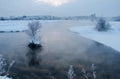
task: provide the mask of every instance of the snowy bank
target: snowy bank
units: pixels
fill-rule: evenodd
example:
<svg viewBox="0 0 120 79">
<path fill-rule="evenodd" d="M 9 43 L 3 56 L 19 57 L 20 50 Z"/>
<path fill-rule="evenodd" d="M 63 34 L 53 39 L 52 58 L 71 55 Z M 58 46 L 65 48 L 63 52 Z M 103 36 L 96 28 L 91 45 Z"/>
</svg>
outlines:
<svg viewBox="0 0 120 79">
<path fill-rule="evenodd" d="M 27 27 L 26 27 L 28 22 L 22 21 L 0 21 L 0 32 L 12 32 L 19 31 L 23 31 L 27 29 Z"/>
<path fill-rule="evenodd" d="M 19 32 L 27 30 L 29 28 L 27 26 L 29 22 L 33 21 L 31 20 L 24 20 L 26 21 L 22 20 L 19 20 L 15 21 L 0 21 L 0 33 L 5 32 Z M 53 22 L 57 22 L 59 20 L 40 20 L 39 19 L 40 23 L 44 24 Z"/>
<path fill-rule="evenodd" d="M 120 52 L 120 41 L 119 43 L 120 39 L 120 35 L 119 37 L 120 33 L 120 22 L 110 22 L 111 26 L 112 26 L 112 30 L 111 30 L 107 32 L 99 32 L 94 29 L 96 27 L 94 26 L 78 26 L 70 28 L 70 31 L 75 32 L 80 34 L 78 35 L 80 35 L 87 38 L 101 43 L 110 47 L 111 47 L 116 50 Z"/>
<path fill-rule="evenodd" d="M 13 79 L 6 76 L 0 76 L 0 79 Z"/>
</svg>

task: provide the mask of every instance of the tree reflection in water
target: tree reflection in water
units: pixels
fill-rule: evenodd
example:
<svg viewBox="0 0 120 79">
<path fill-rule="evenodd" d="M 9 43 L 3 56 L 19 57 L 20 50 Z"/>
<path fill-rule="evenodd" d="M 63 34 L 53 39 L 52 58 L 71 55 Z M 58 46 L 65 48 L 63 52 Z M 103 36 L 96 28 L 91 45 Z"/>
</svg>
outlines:
<svg viewBox="0 0 120 79">
<path fill-rule="evenodd" d="M 28 60 L 28 66 L 39 66 L 41 61 L 40 54 L 38 58 L 38 55 L 40 53 L 41 53 L 42 48 L 29 48 L 29 50 L 27 54 L 26 55 L 26 56 Z"/>
</svg>

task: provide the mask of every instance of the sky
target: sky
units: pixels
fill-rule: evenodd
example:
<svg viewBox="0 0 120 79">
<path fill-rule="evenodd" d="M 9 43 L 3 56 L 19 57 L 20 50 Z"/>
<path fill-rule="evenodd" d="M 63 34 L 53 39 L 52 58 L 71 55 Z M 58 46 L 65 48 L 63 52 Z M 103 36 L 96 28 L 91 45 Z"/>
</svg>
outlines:
<svg viewBox="0 0 120 79">
<path fill-rule="evenodd" d="M 98 16 L 120 16 L 120 8 L 119 10 L 120 4 L 120 0 L 0 0 L 0 16 L 21 16 L 26 15 L 30 16 L 37 15 L 45 15 L 62 16 L 83 16 L 90 15 L 94 13 Z"/>
</svg>

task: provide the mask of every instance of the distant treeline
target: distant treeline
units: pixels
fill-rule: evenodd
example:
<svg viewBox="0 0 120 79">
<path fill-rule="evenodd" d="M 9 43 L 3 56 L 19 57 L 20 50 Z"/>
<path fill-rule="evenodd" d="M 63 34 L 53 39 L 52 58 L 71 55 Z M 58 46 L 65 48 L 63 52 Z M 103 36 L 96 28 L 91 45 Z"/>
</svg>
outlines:
<svg viewBox="0 0 120 79">
<path fill-rule="evenodd" d="M 11 16 L 9 17 L 0 17 L 0 20 L 4 21 L 5 20 L 80 20 L 83 19 L 81 20 L 88 19 L 95 19 L 97 17 L 93 16 L 74 16 L 64 17 L 50 16 Z"/>
<path fill-rule="evenodd" d="M 99 18 L 100 17 L 98 17 L 94 14 L 93 14 L 89 16 L 73 16 L 63 17 L 53 16 L 47 15 L 49 16 L 16 16 L 4 17 L 0 17 L 1 22 L 2 21 L 9 20 L 92 20 L 93 21 Z M 116 17 L 107 18 L 107 19 L 116 21 L 120 21 L 120 16 Z"/>
<path fill-rule="evenodd" d="M 118 16 L 116 17 L 111 18 L 116 21 L 120 21 L 120 16 Z"/>
</svg>

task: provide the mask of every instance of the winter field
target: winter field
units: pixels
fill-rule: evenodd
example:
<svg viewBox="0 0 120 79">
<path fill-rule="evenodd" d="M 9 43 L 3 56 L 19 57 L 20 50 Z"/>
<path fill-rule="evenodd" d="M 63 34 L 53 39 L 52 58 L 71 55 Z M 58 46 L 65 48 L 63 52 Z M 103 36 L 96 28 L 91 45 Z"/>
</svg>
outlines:
<svg viewBox="0 0 120 79">
<path fill-rule="evenodd" d="M 87 38 L 98 42 L 110 47 L 120 52 L 120 41 L 119 43 L 120 37 L 119 38 L 120 32 L 120 22 L 110 22 L 110 24 L 112 27 L 111 26 L 112 29 L 110 31 L 106 32 L 99 32 L 96 30 L 95 29 L 95 25 L 91 26 L 76 26 L 69 29 L 73 32 L 74 32 L 78 33 L 82 36 Z"/>
<path fill-rule="evenodd" d="M 28 29 L 27 24 L 32 21 L 28 20 L 29 21 L 21 21 L 23 20 L 19 21 L 0 21 L 0 32 L 19 32 L 24 31 Z M 44 23 L 55 22 L 55 20 L 53 21 L 47 20 L 43 21 L 45 20 L 42 20 L 39 22 Z"/>
<path fill-rule="evenodd" d="M 53 20 L 40 20 L 42 27 L 39 32 L 38 35 L 42 38 L 38 38 L 41 40 L 42 45 L 42 49 L 35 49 L 33 50 L 28 47 L 28 43 L 29 37 L 24 31 L 28 29 L 27 24 L 32 21 L 24 21 L 20 20 L 22 21 L 0 21 L 0 55 L 1 55 L 6 59 L 8 64 L 7 65 L 13 60 L 15 60 L 15 63 L 11 69 L 10 68 L 9 74 L 10 78 L 15 79 L 69 79 L 68 76 L 68 72 L 69 74 L 71 70 L 74 71 L 75 76 L 73 77 L 76 79 L 86 79 L 85 75 L 87 75 L 89 79 L 93 79 L 93 75 L 92 70 L 93 64 L 95 64 L 96 77 L 98 77 L 95 79 L 119 79 L 120 77 L 119 72 L 120 74 L 120 65 L 119 40 L 120 26 L 119 28 L 120 23 L 118 22 L 110 22 L 112 26 L 112 29 L 106 33 L 107 32 L 104 32 L 100 33 L 94 30 L 95 23 L 91 21 L 87 20 Z M 0 79 L 7 79 L 6 76 L 0 76 Z M 85 70 L 87 74 L 83 74 Z M 72 66 L 74 68 L 71 68 L 71 64 Z"/>
</svg>

